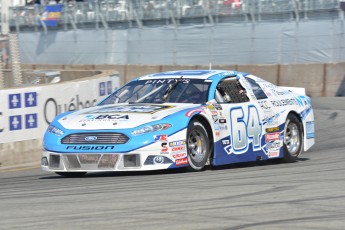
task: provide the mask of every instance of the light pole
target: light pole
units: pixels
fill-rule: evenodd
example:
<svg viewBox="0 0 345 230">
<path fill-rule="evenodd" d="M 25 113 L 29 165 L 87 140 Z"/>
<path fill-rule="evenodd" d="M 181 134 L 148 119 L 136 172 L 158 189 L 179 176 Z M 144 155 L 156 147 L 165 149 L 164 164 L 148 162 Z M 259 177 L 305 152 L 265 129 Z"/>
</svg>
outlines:
<svg viewBox="0 0 345 230">
<path fill-rule="evenodd" d="M 9 32 L 9 5 L 10 1 L 6 1 L 6 0 L 5 1 L 1 1 L 2 4 L 1 9 L 1 34 L 3 35 L 7 35 Z"/>
</svg>

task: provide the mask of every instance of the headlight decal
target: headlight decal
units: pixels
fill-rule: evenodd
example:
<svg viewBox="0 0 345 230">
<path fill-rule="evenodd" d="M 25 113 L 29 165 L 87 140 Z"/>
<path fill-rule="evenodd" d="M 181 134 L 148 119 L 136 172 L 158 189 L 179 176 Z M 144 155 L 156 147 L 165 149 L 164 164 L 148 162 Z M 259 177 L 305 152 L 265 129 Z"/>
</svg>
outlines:
<svg viewBox="0 0 345 230">
<path fill-rule="evenodd" d="M 161 124 L 148 125 L 136 130 L 132 131 L 131 134 L 135 136 L 136 136 L 153 132 L 158 131 L 169 129 L 171 126 L 171 124 L 165 123 Z"/>
<path fill-rule="evenodd" d="M 58 136 L 62 136 L 64 133 L 62 130 L 52 125 L 49 125 L 47 129 L 47 131 L 54 134 Z"/>
</svg>

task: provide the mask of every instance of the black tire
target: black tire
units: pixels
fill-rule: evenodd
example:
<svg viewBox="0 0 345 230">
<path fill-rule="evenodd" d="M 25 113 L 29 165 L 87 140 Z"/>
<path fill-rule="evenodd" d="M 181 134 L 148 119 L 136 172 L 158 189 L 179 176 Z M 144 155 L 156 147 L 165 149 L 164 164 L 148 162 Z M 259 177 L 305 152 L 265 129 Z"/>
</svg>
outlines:
<svg viewBox="0 0 345 230">
<path fill-rule="evenodd" d="M 68 177 L 73 178 L 73 177 L 75 178 L 84 176 L 87 172 L 54 172 L 57 174 L 64 177 Z"/>
<path fill-rule="evenodd" d="M 295 162 L 300 154 L 302 150 L 303 144 L 303 129 L 302 124 L 294 114 L 289 114 L 285 123 L 284 134 L 283 147 L 284 155 L 283 160 L 286 162 Z"/>
<path fill-rule="evenodd" d="M 188 126 L 187 131 L 187 136 L 186 140 L 187 148 L 187 154 L 189 165 L 187 169 L 190 171 L 200 171 L 204 168 L 206 164 L 209 159 L 210 153 L 210 141 L 206 130 L 204 126 L 197 120 L 192 120 Z"/>
</svg>

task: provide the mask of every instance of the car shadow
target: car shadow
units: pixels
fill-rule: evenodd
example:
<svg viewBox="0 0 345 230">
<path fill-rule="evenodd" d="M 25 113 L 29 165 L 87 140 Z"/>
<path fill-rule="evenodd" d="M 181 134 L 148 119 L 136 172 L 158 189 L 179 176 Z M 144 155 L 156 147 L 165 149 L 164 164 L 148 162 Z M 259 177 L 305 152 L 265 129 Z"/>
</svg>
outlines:
<svg viewBox="0 0 345 230">
<path fill-rule="evenodd" d="M 38 178 L 40 179 L 59 179 L 78 178 L 82 178 L 103 177 L 126 177 L 137 176 L 158 175 L 166 175 L 173 174 L 188 173 L 188 171 L 184 168 L 178 168 L 176 169 L 163 170 L 143 171 L 136 171 L 120 172 L 116 171 L 96 172 L 90 172 L 83 176 L 69 177 L 64 177 L 56 174 L 42 177 Z"/>
<path fill-rule="evenodd" d="M 255 167 L 259 167 L 266 166 L 264 167 L 271 166 L 272 166 L 280 164 L 290 164 L 286 162 L 285 162 L 280 158 L 278 159 L 274 159 L 258 161 L 246 162 L 237 163 L 225 165 L 216 166 L 212 166 L 210 169 L 214 171 L 221 170 L 233 169 L 246 168 Z M 293 163 L 297 163 L 300 161 L 307 161 L 310 159 L 308 158 L 297 158 L 299 159 L 295 162 L 291 162 Z"/>
</svg>

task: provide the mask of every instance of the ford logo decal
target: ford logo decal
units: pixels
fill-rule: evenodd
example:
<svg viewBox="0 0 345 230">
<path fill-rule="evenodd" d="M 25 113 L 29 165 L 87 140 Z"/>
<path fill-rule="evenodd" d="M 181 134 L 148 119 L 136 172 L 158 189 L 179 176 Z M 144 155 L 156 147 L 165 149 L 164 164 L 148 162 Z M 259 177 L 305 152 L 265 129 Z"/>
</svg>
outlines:
<svg viewBox="0 0 345 230">
<path fill-rule="evenodd" d="M 93 141 L 97 140 L 97 136 L 87 136 L 86 138 L 85 136 L 85 141 Z"/>
</svg>

